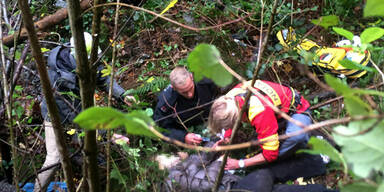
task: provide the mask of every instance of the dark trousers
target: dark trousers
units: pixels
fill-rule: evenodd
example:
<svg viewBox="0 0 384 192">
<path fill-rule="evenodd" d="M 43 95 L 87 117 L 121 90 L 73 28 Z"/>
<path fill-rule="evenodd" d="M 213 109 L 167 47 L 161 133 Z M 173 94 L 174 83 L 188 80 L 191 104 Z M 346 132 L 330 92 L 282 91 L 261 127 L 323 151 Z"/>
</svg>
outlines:
<svg viewBox="0 0 384 192">
<path fill-rule="evenodd" d="M 301 177 L 308 178 L 320 175 L 325 174 L 326 169 L 321 157 L 319 155 L 299 154 L 290 158 L 279 161 L 266 165 L 262 168 L 252 172 L 237 182 L 231 189 L 238 189 L 256 192 L 330 192 L 333 190 L 329 190 L 324 186 L 319 184 L 299 185 L 273 184 L 279 182 L 285 182 L 289 180 L 293 180 Z"/>
</svg>

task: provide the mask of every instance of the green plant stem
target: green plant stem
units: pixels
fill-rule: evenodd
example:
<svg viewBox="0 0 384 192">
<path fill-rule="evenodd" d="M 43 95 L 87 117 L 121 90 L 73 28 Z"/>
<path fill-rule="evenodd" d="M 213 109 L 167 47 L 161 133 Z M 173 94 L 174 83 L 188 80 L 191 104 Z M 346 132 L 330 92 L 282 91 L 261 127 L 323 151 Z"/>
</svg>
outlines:
<svg viewBox="0 0 384 192">
<path fill-rule="evenodd" d="M 109 87 L 108 100 L 108 107 L 111 107 L 112 105 L 113 85 L 113 78 L 114 80 L 116 58 L 117 48 L 116 43 L 115 46 L 113 46 L 112 58 L 110 83 Z M 110 160 L 111 150 L 111 145 L 108 141 L 108 143 L 106 146 L 107 166 L 107 170 L 106 174 L 107 178 L 106 185 L 106 192 L 110 192 L 110 174 L 111 164 Z M 115 17 L 114 30 L 113 39 L 115 39 L 117 38 L 118 26 L 118 22 L 120 6 L 119 7 L 120 0 L 117 0 L 116 10 Z M 111 138 L 111 130 L 108 130 L 107 133 L 108 140 L 112 139 Z"/>
</svg>

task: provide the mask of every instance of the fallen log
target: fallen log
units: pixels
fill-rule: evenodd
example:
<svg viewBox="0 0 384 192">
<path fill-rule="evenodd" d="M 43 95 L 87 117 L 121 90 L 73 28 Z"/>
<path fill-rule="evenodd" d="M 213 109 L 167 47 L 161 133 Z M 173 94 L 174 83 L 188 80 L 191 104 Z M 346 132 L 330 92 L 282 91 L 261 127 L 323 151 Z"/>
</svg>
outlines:
<svg viewBox="0 0 384 192">
<path fill-rule="evenodd" d="M 62 8 L 55 12 L 53 15 L 49 15 L 38 21 L 34 23 L 35 29 L 38 32 L 44 31 L 46 29 L 59 23 L 63 20 L 67 18 L 68 14 L 67 8 Z M 18 31 L 17 33 L 3 37 L 3 44 L 9 47 L 13 47 L 14 38 L 16 37 L 17 39 L 18 35 Z M 26 29 L 22 28 L 20 33 L 20 37 L 16 40 L 17 44 L 18 44 L 22 42 L 27 39 L 28 35 Z M 80 5 L 81 7 L 82 12 L 86 9 L 91 7 L 91 4 L 92 0 L 82 0 Z"/>
</svg>

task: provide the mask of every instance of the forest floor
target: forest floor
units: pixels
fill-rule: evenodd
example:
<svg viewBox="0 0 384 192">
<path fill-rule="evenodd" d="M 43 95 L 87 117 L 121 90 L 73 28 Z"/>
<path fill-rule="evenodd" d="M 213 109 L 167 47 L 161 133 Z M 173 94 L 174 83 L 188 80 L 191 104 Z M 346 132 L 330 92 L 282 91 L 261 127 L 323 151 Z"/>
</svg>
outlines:
<svg viewBox="0 0 384 192">
<path fill-rule="evenodd" d="M 225 27 L 226 33 L 221 33 L 219 29 L 204 34 L 188 32 L 181 27 L 169 25 L 164 28 L 164 21 L 157 19 L 152 21 L 150 28 L 145 28 L 134 33 L 123 33 L 117 43 L 121 45 L 117 55 L 119 62 L 117 69 L 116 79 L 123 88 L 134 91 L 147 84 L 152 77 L 156 79 L 160 78 L 167 79 L 171 69 L 178 64 L 186 64 L 186 58 L 198 42 L 208 42 L 218 46 L 225 61 L 236 71 L 248 79 L 247 70 L 251 62 L 255 60 L 259 46 L 259 28 L 246 22 L 231 24 Z M 23 88 L 16 99 L 23 111 L 19 118 L 21 124 L 28 124 L 25 129 L 19 130 L 19 144 L 26 146 L 25 150 L 33 149 L 37 163 L 33 162 L 35 167 L 40 167 L 45 152 L 41 126 L 42 121 L 39 106 L 41 100 L 40 85 L 36 70 L 30 65 L 28 70 L 24 70 L 19 83 Z M 325 91 L 309 78 L 302 74 L 298 66 L 299 62 L 294 59 L 288 58 L 273 62 L 263 69 L 263 73 L 259 76 L 263 79 L 280 82 L 291 86 L 297 89 L 314 105 L 335 97 L 333 93 Z M 325 35 L 324 30 L 309 23 L 310 19 L 318 17 L 320 13 L 315 11 L 310 14 L 304 14 L 300 16 L 307 21 L 303 28 L 310 32 L 310 37 L 319 44 L 331 46 L 337 39 Z M 306 183 L 320 183 L 332 188 L 337 188 L 339 182 L 345 174 L 335 165 L 330 162 L 326 175 L 307 180 Z M 339 116 L 342 110 L 342 102 L 338 100 L 329 104 L 312 109 L 324 114 L 318 114 L 314 121 L 321 121 L 335 115 Z M 154 108 L 157 94 L 164 86 L 152 87 L 143 93 L 137 92 L 141 102 L 148 103 L 147 107 Z M 267 49 L 263 58 L 266 63 L 278 56 L 281 52 Z M 112 20 L 103 20 L 106 29 L 110 34 L 105 36 L 112 38 L 113 26 Z M 170 16 L 178 14 L 175 10 L 179 10 L 188 7 L 188 3 L 180 2 L 175 9 L 168 12 Z M 268 46 L 273 47 L 278 43 L 275 32 L 272 32 Z M 192 25 L 200 22 L 184 14 L 183 19 L 188 20 Z M 202 14 L 201 18 L 205 21 L 214 23 L 212 19 Z M 234 18 L 222 18 L 214 22 L 220 23 Z M 106 106 L 106 99 L 101 99 L 96 103 Z M 299 5 L 305 10 L 309 3 Z M 320 1 L 312 0 L 312 4 L 321 4 Z M 72 145 L 71 151 L 75 151 L 76 145 Z M 318 78 L 322 79 L 322 74 L 318 74 Z M 326 128 L 322 130 L 328 135 Z M 105 94 L 99 93 L 105 98 Z M 210 33 L 219 33 L 214 35 Z"/>
</svg>

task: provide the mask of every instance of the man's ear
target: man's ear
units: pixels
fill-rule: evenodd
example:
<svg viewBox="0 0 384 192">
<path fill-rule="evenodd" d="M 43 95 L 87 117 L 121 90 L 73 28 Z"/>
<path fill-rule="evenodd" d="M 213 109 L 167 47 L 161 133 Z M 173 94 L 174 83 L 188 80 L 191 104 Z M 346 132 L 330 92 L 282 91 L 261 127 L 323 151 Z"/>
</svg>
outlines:
<svg viewBox="0 0 384 192">
<path fill-rule="evenodd" d="M 190 71 L 189 75 L 190 73 L 190 77 L 193 82 L 194 80 L 194 78 L 192 73 Z"/>
</svg>

